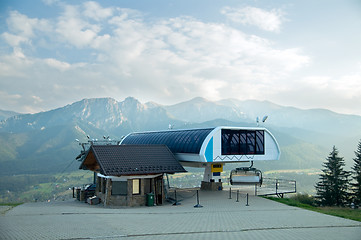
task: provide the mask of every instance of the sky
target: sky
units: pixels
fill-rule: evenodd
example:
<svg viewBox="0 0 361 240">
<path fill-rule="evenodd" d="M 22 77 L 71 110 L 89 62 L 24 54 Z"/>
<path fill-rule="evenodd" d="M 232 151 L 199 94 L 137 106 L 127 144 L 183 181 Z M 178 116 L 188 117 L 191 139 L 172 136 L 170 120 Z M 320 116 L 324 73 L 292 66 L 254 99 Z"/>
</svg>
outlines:
<svg viewBox="0 0 361 240">
<path fill-rule="evenodd" d="M 22 0 L 1 0 L 0 5 L 0 109 L 26 113 L 35 113 L 61 107 L 86 98 L 110 97 L 120 101 L 131 95 L 142 102 L 151 101 L 167 105 L 189 100 L 195 97 L 202 97 L 212 101 L 230 98 L 242 100 L 266 100 L 284 106 L 292 106 L 304 109 L 325 108 L 340 113 L 361 115 L 361 0 L 236 0 L 196 0 L 166 0 L 106 0 L 98 1 Z"/>
</svg>

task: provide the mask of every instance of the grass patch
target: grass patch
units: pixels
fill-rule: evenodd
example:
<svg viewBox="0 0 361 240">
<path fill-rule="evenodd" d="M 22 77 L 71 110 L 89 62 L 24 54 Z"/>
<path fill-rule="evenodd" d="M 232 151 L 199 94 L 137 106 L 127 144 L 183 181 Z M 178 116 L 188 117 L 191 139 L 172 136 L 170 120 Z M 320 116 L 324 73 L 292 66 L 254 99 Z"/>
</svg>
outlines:
<svg viewBox="0 0 361 240">
<path fill-rule="evenodd" d="M 9 211 L 15 207 L 20 205 L 24 203 L 0 203 L 0 206 L 5 206 L 5 208 L 1 208 L 0 211 L 0 215 L 4 215 Z"/>
<path fill-rule="evenodd" d="M 90 171 L 77 171 L 75 172 L 68 172 L 60 174 L 43 174 L 7 176 L 0 177 L 0 203 L 8 204 L 6 203 L 32 202 L 54 200 L 63 200 L 72 198 L 72 193 L 68 188 L 77 187 L 81 187 L 84 185 L 93 181 L 93 173 Z"/>
<path fill-rule="evenodd" d="M 361 209 L 353 209 L 345 207 L 319 207 L 304 203 L 300 202 L 298 199 L 297 194 L 296 196 L 289 198 L 266 197 L 265 198 L 282 203 L 287 205 L 301 208 L 329 215 L 340 217 L 357 221 L 361 222 Z"/>
<path fill-rule="evenodd" d="M 303 203 L 302 203 L 294 199 L 290 198 L 286 198 L 268 197 L 264 197 L 266 198 L 275 201 L 291 206 L 302 208 L 310 210 L 314 210 L 318 208 L 309 204 Z"/>
<path fill-rule="evenodd" d="M 317 207 L 317 211 L 321 213 L 322 213 L 335 216 L 353 220 L 361 222 L 361 209 L 353 209 L 342 207 Z"/>
<path fill-rule="evenodd" d="M 0 203 L 0 206 L 8 206 L 15 207 L 20 205 L 24 203 Z"/>
</svg>

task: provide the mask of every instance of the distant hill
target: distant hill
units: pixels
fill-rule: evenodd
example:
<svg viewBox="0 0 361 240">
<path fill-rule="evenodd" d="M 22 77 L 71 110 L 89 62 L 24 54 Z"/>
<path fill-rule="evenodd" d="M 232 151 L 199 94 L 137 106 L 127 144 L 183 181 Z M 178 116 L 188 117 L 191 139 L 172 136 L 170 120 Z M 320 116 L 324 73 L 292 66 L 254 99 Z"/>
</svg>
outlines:
<svg viewBox="0 0 361 240">
<path fill-rule="evenodd" d="M 76 170 L 79 164 L 74 159 L 81 149 L 75 140 L 86 141 L 87 134 L 92 138 L 101 138 L 106 135 L 113 139 L 119 139 L 130 132 L 136 131 L 159 130 L 166 130 L 169 124 L 173 125 L 175 129 L 190 128 L 197 128 L 224 125 L 237 126 L 256 126 L 255 118 L 269 115 L 267 121 L 260 124 L 270 129 L 280 143 L 282 153 L 280 161 L 265 163 L 259 163 L 262 168 L 275 169 L 319 168 L 334 144 L 339 148 L 340 154 L 346 158 L 346 162 L 352 162 L 353 153 L 361 136 L 361 116 L 339 114 L 326 110 L 303 110 L 291 107 L 280 106 L 266 101 L 243 101 L 228 99 L 214 102 L 199 98 L 173 105 L 165 106 L 152 102 L 142 104 L 136 98 L 129 97 L 120 102 L 110 98 L 84 99 L 66 106 L 49 111 L 32 114 L 11 115 L 0 122 L 0 159 L 1 175 L 9 175 L 27 173 L 47 173 Z"/>
<path fill-rule="evenodd" d="M 241 111 L 236 105 L 230 104 L 224 104 L 221 102 L 212 102 L 207 100 L 203 98 L 198 97 L 186 102 L 184 102 L 169 106 L 163 106 L 174 118 L 187 122 L 201 123 L 202 122 L 211 121 L 215 119 L 223 119 L 236 122 L 243 121 L 247 121 L 249 122 L 253 120 L 247 118 L 247 115 Z"/>
<path fill-rule="evenodd" d="M 200 122 L 209 121 L 214 119 L 221 118 L 236 122 L 241 121 L 246 121 L 255 122 L 257 116 L 261 118 L 266 115 L 270 116 L 266 124 L 267 126 L 271 125 L 279 127 L 289 128 L 296 128 L 321 133 L 337 135 L 343 135 L 347 132 L 359 129 L 357 134 L 361 134 L 361 116 L 340 114 L 324 109 L 316 109 L 304 110 L 292 107 L 286 107 L 274 104 L 267 101 L 248 100 L 244 101 L 233 99 L 226 99 L 215 102 L 211 102 L 202 98 L 193 98 L 195 99 L 170 106 L 165 106 L 165 109 L 176 118 L 180 120 L 192 122 Z"/>
<path fill-rule="evenodd" d="M 74 160 L 80 149 L 75 140 L 87 141 L 86 135 L 90 135 L 93 138 L 100 138 L 104 135 L 108 135 L 112 138 L 120 139 L 120 137 L 133 131 L 166 129 L 170 122 L 179 125 L 179 121 L 171 118 L 163 108 L 155 106 L 149 107 L 132 98 L 127 98 L 122 102 L 118 102 L 110 98 L 103 98 L 99 99 L 85 99 L 67 106 L 49 111 L 35 114 L 26 114 L 14 116 L 0 122 L 0 167 L 7 170 L 0 174 L 40 173 L 61 171 L 69 163 Z"/>
<path fill-rule="evenodd" d="M 13 116 L 20 115 L 20 113 L 14 112 L 12 111 L 0 110 L 0 121 L 3 120 L 7 119 L 8 118 Z"/>
</svg>

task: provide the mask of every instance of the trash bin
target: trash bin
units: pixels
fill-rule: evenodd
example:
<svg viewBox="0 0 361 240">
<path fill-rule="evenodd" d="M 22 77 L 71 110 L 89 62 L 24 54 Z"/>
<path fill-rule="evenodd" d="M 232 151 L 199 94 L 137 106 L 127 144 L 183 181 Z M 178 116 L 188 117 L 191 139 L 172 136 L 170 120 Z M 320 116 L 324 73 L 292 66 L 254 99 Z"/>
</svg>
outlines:
<svg viewBox="0 0 361 240">
<path fill-rule="evenodd" d="M 150 193 L 146 194 L 146 206 L 154 206 L 154 195 L 153 193 Z"/>
</svg>

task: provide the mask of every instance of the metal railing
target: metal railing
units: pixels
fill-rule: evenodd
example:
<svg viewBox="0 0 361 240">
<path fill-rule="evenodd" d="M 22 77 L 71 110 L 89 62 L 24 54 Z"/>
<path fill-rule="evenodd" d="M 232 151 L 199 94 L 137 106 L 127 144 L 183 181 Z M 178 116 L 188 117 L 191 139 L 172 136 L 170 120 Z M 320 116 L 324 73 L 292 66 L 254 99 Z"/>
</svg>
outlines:
<svg viewBox="0 0 361 240">
<path fill-rule="evenodd" d="M 255 195 L 262 196 L 272 195 L 276 195 L 279 197 L 283 198 L 284 194 L 291 193 L 296 193 L 297 191 L 296 181 L 294 180 L 279 179 L 267 178 L 263 178 L 263 181 L 261 186 L 259 186 L 255 185 Z"/>
</svg>

